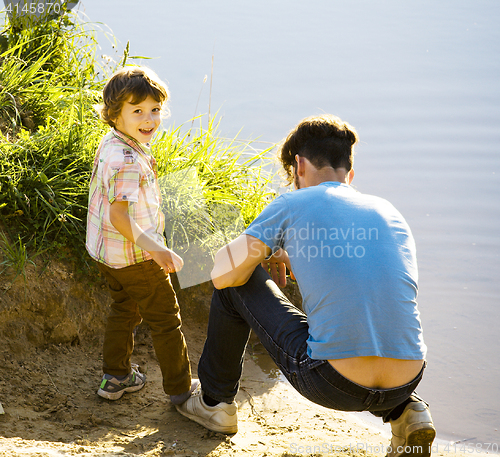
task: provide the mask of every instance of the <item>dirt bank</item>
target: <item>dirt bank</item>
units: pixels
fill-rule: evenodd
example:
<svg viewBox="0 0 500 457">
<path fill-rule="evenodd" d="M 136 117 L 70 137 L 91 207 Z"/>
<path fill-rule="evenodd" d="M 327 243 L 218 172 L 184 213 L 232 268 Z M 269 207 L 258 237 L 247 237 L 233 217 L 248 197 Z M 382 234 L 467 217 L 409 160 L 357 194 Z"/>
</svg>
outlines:
<svg viewBox="0 0 500 457">
<path fill-rule="evenodd" d="M 0 456 L 161 456 L 172 455 L 195 456 L 229 456 L 362 455 L 373 454 L 382 457 L 390 440 L 388 431 L 368 426 L 359 414 L 335 412 L 315 405 L 300 397 L 279 375 L 278 371 L 264 354 L 259 343 L 252 338 L 246 357 L 241 389 L 237 398 L 239 409 L 239 432 L 231 437 L 213 433 L 179 415 L 162 391 L 160 374 L 147 326 L 139 325 L 133 359 L 147 371 L 148 381 L 144 389 L 114 402 L 97 397 L 96 392 L 101 376 L 101 337 L 109 299 L 104 283 L 79 279 L 67 266 L 52 264 L 44 269 L 28 269 L 26 285 L 19 278 L 13 285 L 5 274 L 0 279 L 0 398 L 5 414 L 0 414 Z M 211 285 L 205 284 L 180 293 L 185 333 L 195 374 L 204 341 Z M 433 455 L 449 455 L 443 444 Z"/>
</svg>

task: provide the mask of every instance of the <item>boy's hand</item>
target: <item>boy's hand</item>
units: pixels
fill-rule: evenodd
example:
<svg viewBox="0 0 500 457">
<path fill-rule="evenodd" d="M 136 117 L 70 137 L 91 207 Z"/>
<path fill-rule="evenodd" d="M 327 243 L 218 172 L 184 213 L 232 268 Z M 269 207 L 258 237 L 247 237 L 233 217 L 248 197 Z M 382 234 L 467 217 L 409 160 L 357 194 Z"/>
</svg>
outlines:
<svg viewBox="0 0 500 457">
<path fill-rule="evenodd" d="M 151 255 L 154 261 L 167 273 L 173 273 L 181 270 L 184 263 L 182 258 L 173 251 L 167 248 L 165 250 L 159 251 L 148 251 Z"/>
<path fill-rule="evenodd" d="M 161 244 L 142 230 L 132 218 L 128 215 L 128 202 L 115 202 L 110 205 L 110 220 L 114 227 L 127 239 L 137 245 L 142 249 L 150 254 L 155 262 L 167 273 L 171 273 L 182 270 L 183 265 L 183 259 L 171 250 Z"/>
</svg>

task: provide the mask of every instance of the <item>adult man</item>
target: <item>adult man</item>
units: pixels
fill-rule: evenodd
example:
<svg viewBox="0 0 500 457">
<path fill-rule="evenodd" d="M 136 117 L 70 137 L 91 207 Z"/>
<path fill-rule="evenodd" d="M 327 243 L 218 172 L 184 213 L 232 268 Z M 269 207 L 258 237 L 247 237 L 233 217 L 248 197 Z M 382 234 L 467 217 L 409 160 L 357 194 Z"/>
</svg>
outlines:
<svg viewBox="0 0 500 457">
<path fill-rule="evenodd" d="M 217 253 L 212 274 L 215 290 L 212 301 L 207 339 L 198 370 L 202 388 L 178 408 L 179 412 L 212 430 L 228 433 L 237 432 L 236 406 L 234 399 L 238 389 L 244 350 L 251 327 L 291 384 L 305 397 L 325 407 L 348 411 L 367 410 L 391 423 L 393 435 L 389 456 L 429 456 L 435 432 L 428 406 L 414 391 L 423 374 L 426 354 L 417 306 L 417 271 L 414 241 L 408 226 L 399 212 L 386 200 L 357 192 L 350 185 L 353 178 L 353 147 L 358 141 L 357 132 L 349 125 L 333 115 L 305 118 L 290 133 L 280 149 L 279 158 L 290 180 L 294 182 L 296 190 L 281 196 L 269 204 L 244 233 Z M 274 280 L 282 286 L 286 283 L 285 264 L 297 280 L 302 294 L 305 314 L 296 309 L 283 295 L 264 269 L 259 265 L 262 261 Z"/>
</svg>

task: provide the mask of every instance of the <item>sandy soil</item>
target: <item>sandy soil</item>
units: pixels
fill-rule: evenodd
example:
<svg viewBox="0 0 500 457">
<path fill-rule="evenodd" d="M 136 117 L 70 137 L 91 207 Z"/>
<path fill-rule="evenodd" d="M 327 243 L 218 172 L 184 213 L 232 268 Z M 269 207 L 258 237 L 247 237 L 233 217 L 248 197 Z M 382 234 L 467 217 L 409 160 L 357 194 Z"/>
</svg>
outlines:
<svg viewBox="0 0 500 457">
<path fill-rule="evenodd" d="M 278 373 L 260 352 L 260 344 L 254 341 L 248 351 L 241 389 L 236 400 L 239 406 L 239 432 L 231 437 L 211 432 L 179 415 L 162 391 L 160 374 L 147 328 L 141 325 L 137 334 L 134 358 L 147 372 L 148 381 L 144 389 L 136 393 L 124 395 L 119 401 L 111 402 L 95 395 L 101 376 L 100 346 L 91 347 L 60 345 L 41 350 L 21 359 L 14 357 L 7 351 L 1 351 L 2 368 L 1 399 L 5 413 L 0 417 L 0 456 L 37 455 L 140 455 L 151 456 L 174 455 L 212 456 L 233 455 L 287 455 L 310 450 L 328 450 L 325 446 L 347 446 L 356 447 L 357 443 L 388 445 L 388 437 L 370 430 L 354 416 L 330 411 L 316 406 L 303 399 L 286 383 L 278 378 Z M 204 327 L 194 322 L 186 322 L 185 330 L 195 373 L 204 338 Z"/>
<path fill-rule="evenodd" d="M 103 284 L 86 285 L 60 266 L 52 266 L 42 272 L 28 271 L 27 288 L 21 283 L 10 284 L 5 277 L 0 277 L 0 399 L 4 414 L 0 408 L 0 456 L 164 456 L 171 455 L 194 456 L 257 456 L 332 455 L 353 456 L 370 455 L 383 456 L 390 441 L 390 428 L 378 428 L 366 422 L 361 414 L 337 412 L 320 407 L 300 397 L 288 383 L 283 380 L 257 340 L 252 338 L 247 352 L 240 392 L 236 398 L 239 408 L 239 432 L 232 436 L 213 433 L 179 415 L 162 390 L 161 377 L 147 326 L 138 326 L 133 362 L 139 363 L 149 380 L 141 391 L 126 395 L 114 402 L 102 399 L 96 393 L 101 377 L 101 362 L 102 328 L 106 307 L 107 294 Z M 195 375 L 205 337 L 206 329 L 207 290 L 202 289 L 202 299 L 184 296 L 194 307 L 183 309 L 184 330 Z M 446 443 L 438 442 L 432 455 L 471 455 L 456 447 L 446 448 Z"/>
<path fill-rule="evenodd" d="M 57 345 L 41 350 L 20 359 L 4 350 L 0 354 L 2 373 L 0 384 L 0 400 L 5 411 L 0 417 L 0 456 L 159 456 L 174 455 L 197 456 L 275 456 L 312 455 L 372 455 L 383 456 L 390 439 L 388 430 L 379 429 L 367 423 L 360 414 L 336 412 L 317 406 L 300 397 L 289 384 L 281 380 L 278 372 L 261 352 L 261 345 L 254 340 L 247 353 L 241 389 L 237 397 L 239 409 L 239 431 L 236 435 L 228 436 L 211 432 L 179 415 L 162 390 L 161 377 L 152 346 L 147 327 L 141 326 L 138 332 L 134 358 L 147 372 L 148 382 L 140 392 L 124 395 L 120 400 L 113 402 L 97 397 L 96 391 L 101 375 L 100 347 Z M 196 322 L 186 322 L 185 330 L 195 373 L 204 338 L 204 327 Z M 440 442 L 434 455 L 450 455 L 445 450 L 446 443 Z"/>
</svg>

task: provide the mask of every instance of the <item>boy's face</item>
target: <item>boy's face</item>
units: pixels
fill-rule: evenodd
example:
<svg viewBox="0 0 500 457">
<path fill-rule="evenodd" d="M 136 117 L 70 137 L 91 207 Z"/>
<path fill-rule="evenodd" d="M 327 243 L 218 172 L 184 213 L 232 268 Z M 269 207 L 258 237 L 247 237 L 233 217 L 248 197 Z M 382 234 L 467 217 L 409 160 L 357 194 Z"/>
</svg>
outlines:
<svg viewBox="0 0 500 457">
<path fill-rule="evenodd" d="M 142 143 L 149 143 L 160 124 L 161 104 L 149 96 L 138 104 L 134 105 L 130 103 L 131 97 L 124 103 L 119 116 L 114 122 L 116 129 Z"/>
</svg>

